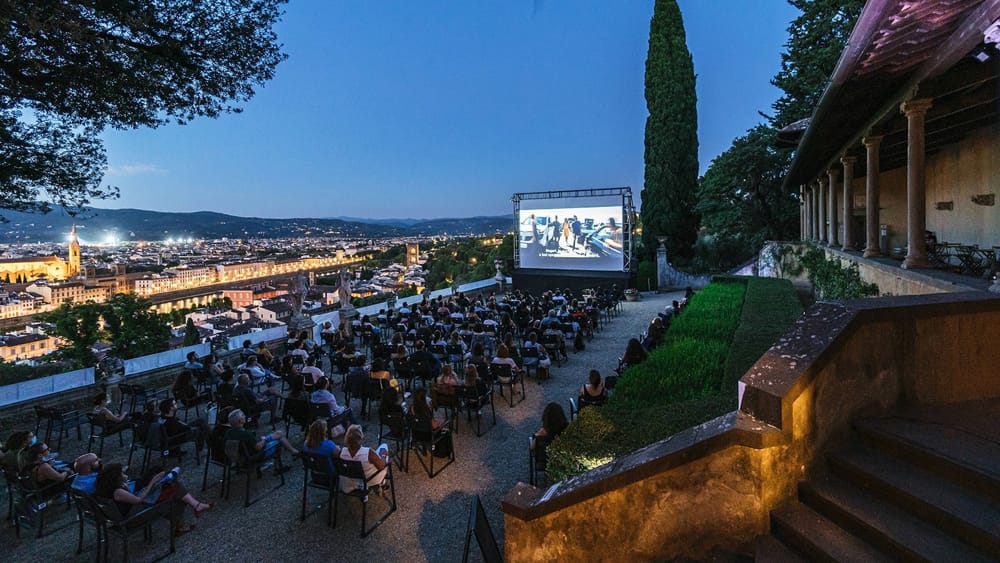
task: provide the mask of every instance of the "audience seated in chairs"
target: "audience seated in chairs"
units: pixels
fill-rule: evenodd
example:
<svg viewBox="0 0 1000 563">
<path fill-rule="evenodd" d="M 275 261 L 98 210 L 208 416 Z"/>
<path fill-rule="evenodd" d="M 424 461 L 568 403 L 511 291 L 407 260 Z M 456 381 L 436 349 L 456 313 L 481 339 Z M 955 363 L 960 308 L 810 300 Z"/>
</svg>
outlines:
<svg viewBox="0 0 1000 563">
<path fill-rule="evenodd" d="M 589 382 L 585 384 L 581 387 L 578 399 L 581 408 L 584 406 L 599 406 L 606 403 L 608 399 L 608 395 L 607 390 L 603 384 L 601 376 L 598 370 L 592 369 L 589 374 Z"/>
<path fill-rule="evenodd" d="M 546 449 L 549 443 L 569 425 L 564 411 L 558 403 L 550 402 L 545 407 L 542 414 L 542 427 L 533 435 L 529 447 L 532 461 L 531 484 L 535 484 L 535 472 L 545 472 L 546 464 Z"/>
<path fill-rule="evenodd" d="M 166 471 L 159 471 L 141 483 L 130 482 L 120 462 L 105 465 L 100 471 L 95 482 L 95 497 L 112 501 L 117 507 L 122 518 L 128 518 L 130 512 L 138 506 L 150 505 L 162 502 L 172 502 L 173 519 L 176 523 L 175 534 L 179 535 L 192 531 L 194 526 L 183 521 L 184 506 L 190 506 L 194 512 L 195 516 L 200 518 L 203 513 L 213 509 L 215 505 L 211 503 L 203 503 L 196 499 L 184 486 L 172 471 L 173 477 L 168 478 Z"/>
</svg>

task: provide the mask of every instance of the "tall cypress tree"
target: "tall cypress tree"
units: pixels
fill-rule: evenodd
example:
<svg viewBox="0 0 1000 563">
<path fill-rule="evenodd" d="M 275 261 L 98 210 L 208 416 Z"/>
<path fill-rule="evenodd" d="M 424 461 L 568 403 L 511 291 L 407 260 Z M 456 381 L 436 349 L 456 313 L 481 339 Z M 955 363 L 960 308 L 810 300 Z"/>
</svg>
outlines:
<svg viewBox="0 0 1000 563">
<path fill-rule="evenodd" d="M 668 257 L 684 262 L 692 256 L 692 247 L 697 237 L 698 217 L 695 211 L 698 170 L 698 150 L 695 78 L 692 57 L 686 45 L 686 37 L 680 10 L 675 0 L 656 0 L 650 26 L 649 46 L 646 64 L 645 93 L 649 113 L 645 130 L 645 181 L 641 196 L 642 239 L 647 256 L 654 256 L 657 245 L 656 236 L 667 236 Z"/>
</svg>

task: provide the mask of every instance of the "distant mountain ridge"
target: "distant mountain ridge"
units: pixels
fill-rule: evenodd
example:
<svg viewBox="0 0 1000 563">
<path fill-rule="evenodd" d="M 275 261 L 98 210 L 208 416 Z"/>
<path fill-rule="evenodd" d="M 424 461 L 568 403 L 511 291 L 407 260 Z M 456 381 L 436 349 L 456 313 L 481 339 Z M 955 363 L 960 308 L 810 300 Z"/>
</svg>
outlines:
<svg viewBox="0 0 1000 563">
<path fill-rule="evenodd" d="M 208 211 L 178 213 L 131 209 L 111 209 L 87 208 L 74 218 L 59 209 L 46 215 L 0 210 L 8 222 L 0 224 L 0 243 L 64 242 L 73 224 L 77 226 L 83 244 L 105 242 L 113 233 L 118 242 L 163 240 L 170 238 L 193 238 L 197 239 L 319 237 L 366 238 L 449 235 L 453 236 L 484 235 L 509 232 L 512 224 L 511 216 L 487 216 L 464 218 L 424 219 L 379 219 L 305 218 L 276 219 L 256 217 L 243 217 Z"/>
</svg>

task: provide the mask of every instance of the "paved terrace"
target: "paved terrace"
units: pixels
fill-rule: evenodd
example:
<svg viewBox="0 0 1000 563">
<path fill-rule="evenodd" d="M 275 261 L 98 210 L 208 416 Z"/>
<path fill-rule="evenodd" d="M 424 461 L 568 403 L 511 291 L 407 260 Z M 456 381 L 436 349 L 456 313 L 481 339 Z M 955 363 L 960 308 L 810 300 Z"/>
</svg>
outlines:
<svg viewBox="0 0 1000 563">
<path fill-rule="evenodd" d="M 314 510 L 325 498 L 325 491 L 310 489 L 311 513 L 304 522 L 299 520 L 303 473 L 297 461 L 286 475 L 286 484 L 247 509 L 242 502 L 244 476 L 236 477 L 230 500 L 218 499 L 219 486 L 201 493 L 202 467 L 197 467 L 191 454 L 186 457 L 180 478 L 199 500 L 218 503 L 216 509 L 197 520 L 197 529 L 177 539 L 177 551 L 168 561 L 334 561 L 460 561 L 470 500 L 479 494 L 499 543 L 503 543 L 503 521 L 499 500 L 519 481 L 528 482 L 527 437 L 539 428 L 543 405 L 553 400 L 566 407 L 568 398 L 576 395 L 593 367 L 605 375 L 612 373 L 629 337 L 638 336 L 655 314 L 684 292 L 662 294 L 644 293 L 640 302 L 622 302 L 623 312 L 611 319 L 582 352 L 570 352 L 570 361 L 551 370 L 552 377 L 540 385 L 530 378 L 526 383 L 526 399 L 512 408 L 496 396 L 497 424 L 478 439 L 462 415 L 454 441 L 457 460 L 431 480 L 411 454 L 409 474 L 394 467 L 398 510 L 368 537 L 359 539 L 360 507 L 356 499 L 341 497 L 336 528 L 326 527 L 326 509 Z M 85 561 L 93 559 L 93 527 L 85 527 L 85 552 L 76 556 L 77 529 L 74 512 L 58 507 L 51 510 L 45 538 L 35 539 L 33 530 L 24 530 L 19 541 L 9 523 L 1 533 L 9 561 Z M 153 542 L 146 544 L 139 532 L 130 539 L 130 554 L 136 562 L 154 560 L 167 552 L 167 525 L 161 522 L 153 528 Z M 118 447 L 118 439 L 108 438 L 105 448 L 104 462 L 126 461 L 129 450 Z M 74 437 L 64 439 L 61 458 L 70 459 L 86 449 L 86 433 L 83 444 Z M 367 422 L 365 445 L 374 445 L 378 427 L 377 416 Z M 262 492 L 278 481 L 268 471 L 263 481 L 255 481 L 254 491 Z M 111 537 L 111 560 L 121 560 L 121 539 Z M 375 496 L 369 503 L 371 515 L 379 515 L 386 504 Z M 304 438 L 298 427 L 293 426 L 291 440 L 298 446 Z M 479 560 L 478 548 L 473 544 L 473 560 Z M 185 519 L 196 522 L 189 508 Z M 213 475 L 221 475 L 221 469 L 213 467 Z"/>
</svg>

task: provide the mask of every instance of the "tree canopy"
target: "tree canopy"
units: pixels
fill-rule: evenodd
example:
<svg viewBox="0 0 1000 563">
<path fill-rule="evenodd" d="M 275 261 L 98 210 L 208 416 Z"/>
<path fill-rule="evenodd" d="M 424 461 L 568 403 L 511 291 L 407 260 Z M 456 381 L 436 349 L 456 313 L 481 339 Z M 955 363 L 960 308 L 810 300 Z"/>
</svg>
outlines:
<svg viewBox="0 0 1000 563">
<path fill-rule="evenodd" d="M 642 240 L 647 256 L 653 256 L 658 245 L 656 236 L 665 236 L 669 257 L 685 259 L 692 255 L 692 246 L 697 236 L 698 220 L 695 209 L 698 169 L 697 117 L 694 68 L 691 55 L 686 45 L 686 37 L 679 7 L 675 0 L 656 0 L 651 21 L 645 80 L 645 95 L 649 113 L 645 129 L 645 176 L 641 199 Z"/>
<path fill-rule="evenodd" d="M 285 58 L 273 28 L 280 19 L 285 0 L 125 0 L 110 2 L 71 0 L 33 2 L 0 0 L 0 15 L 5 33 L 0 36 L 0 209 L 48 212 L 54 204 L 74 212 L 91 200 L 117 196 L 117 189 L 101 185 L 107 159 L 99 135 L 104 128 L 156 127 L 170 122 L 183 123 L 200 116 L 214 117 L 241 109 L 236 105 L 252 98 L 256 88 L 274 76 L 276 66 Z"/>
<path fill-rule="evenodd" d="M 784 93 L 771 105 L 775 113 L 769 118 L 772 126 L 779 129 L 798 120 L 811 116 L 821 97 L 864 5 L 866 0 L 788 0 L 789 4 L 801 12 L 788 26 L 789 37 L 781 57 L 781 69 L 770 82 Z"/>
</svg>

